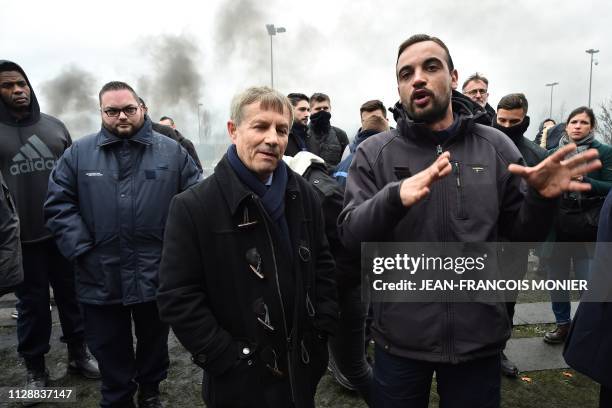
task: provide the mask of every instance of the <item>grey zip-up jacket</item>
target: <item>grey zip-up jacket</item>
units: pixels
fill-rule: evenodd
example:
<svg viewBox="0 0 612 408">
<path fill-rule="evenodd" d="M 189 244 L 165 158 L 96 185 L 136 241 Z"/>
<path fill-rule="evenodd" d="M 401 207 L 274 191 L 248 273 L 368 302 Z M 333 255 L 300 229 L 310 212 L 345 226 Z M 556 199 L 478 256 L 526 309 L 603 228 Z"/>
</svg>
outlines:
<svg viewBox="0 0 612 408">
<path fill-rule="evenodd" d="M 460 100 L 453 98 L 453 111 L 459 121 L 457 133 L 440 143 L 426 127 L 409 119 L 400 106 L 398 128 L 364 141 L 357 150 L 349 172 L 345 194 L 345 207 L 338 220 L 341 239 L 346 247 L 358 252 L 361 242 L 482 242 L 497 241 L 500 235 L 516 241 L 541 241 L 550 229 L 557 200 L 544 199 L 535 190 L 527 189 L 521 178 L 508 172 L 509 163 L 524 163 L 518 150 L 506 136 L 491 127 L 476 124 L 475 119 Z M 392 354 L 420 360 L 456 363 L 499 353 L 510 335 L 511 326 L 503 304 L 465 303 L 376 303 L 374 307 L 374 336 L 377 343 Z M 409 209 L 402 206 L 399 194 L 400 181 L 416 174 L 431 165 L 444 150 L 451 153 L 452 173 L 432 185 L 430 195 Z"/>
</svg>

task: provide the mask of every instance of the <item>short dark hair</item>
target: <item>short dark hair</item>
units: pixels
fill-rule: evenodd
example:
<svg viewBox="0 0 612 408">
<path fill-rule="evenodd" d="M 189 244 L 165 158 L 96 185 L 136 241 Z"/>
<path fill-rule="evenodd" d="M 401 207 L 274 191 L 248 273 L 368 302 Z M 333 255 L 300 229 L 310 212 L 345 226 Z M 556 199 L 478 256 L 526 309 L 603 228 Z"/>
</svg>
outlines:
<svg viewBox="0 0 612 408">
<path fill-rule="evenodd" d="M 400 56 L 404 51 L 405 49 L 414 44 L 421 42 L 427 41 L 431 41 L 437 44 L 445 50 L 446 56 L 447 64 L 451 73 L 454 69 L 454 64 L 451 56 L 449 50 L 443 41 L 436 37 L 433 37 L 426 34 L 415 34 L 400 44 L 397 55 L 396 66 Z"/>
<path fill-rule="evenodd" d="M 543 124 L 547 122 L 553 122 L 553 124 L 556 124 L 556 121 L 554 119 L 550 118 L 548 118 L 544 119 L 541 123 Z"/>
<path fill-rule="evenodd" d="M 313 102 L 322 102 L 326 101 L 331 103 L 330 98 L 329 96 L 323 93 L 315 93 L 310 97 L 309 102 L 312 106 Z"/>
<path fill-rule="evenodd" d="M 305 101 L 310 103 L 308 96 L 302 93 L 289 93 L 287 96 L 294 107 L 302 100 L 306 100 Z"/>
<path fill-rule="evenodd" d="M 386 109 L 382 101 L 378 100 L 371 100 L 362 104 L 360 108 L 360 115 L 364 112 L 373 112 L 378 110 L 382 111 L 385 118 L 387 117 Z"/>
<path fill-rule="evenodd" d="M 504 96 L 500 100 L 497 106 L 497 109 L 511 110 L 516 109 L 522 109 L 526 115 L 528 111 L 528 101 L 523 93 L 513 93 Z"/>
<path fill-rule="evenodd" d="M 462 86 L 462 92 L 470 82 L 475 81 L 481 81 L 486 84 L 488 89 L 489 82 L 487 78 L 483 75 L 480 73 L 476 72 L 468 77 L 464 82 Z"/>
<path fill-rule="evenodd" d="M 588 115 L 591 121 L 591 129 L 595 129 L 597 123 L 596 122 L 595 114 L 591 108 L 585 106 L 581 106 L 573 110 L 569 115 L 566 122 L 566 127 L 568 123 L 569 125 L 570 120 L 575 116 L 579 114 L 584 113 Z"/>
<path fill-rule="evenodd" d="M 160 122 L 165 120 L 169 120 L 172 125 L 174 125 L 175 124 L 173 119 L 170 117 L 166 116 L 162 116 L 159 120 Z"/>
<path fill-rule="evenodd" d="M 112 81 L 105 84 L 101 89 L 99 93 L 99 102 L 101 105 L 101 99 L 104 93 L 111 91 L 126 90 L 130 91 L 133 95 L 137 102 L 142 103 L 140 98 L 131 86 L 124 82 L 118 81 Z"/>
</svg>

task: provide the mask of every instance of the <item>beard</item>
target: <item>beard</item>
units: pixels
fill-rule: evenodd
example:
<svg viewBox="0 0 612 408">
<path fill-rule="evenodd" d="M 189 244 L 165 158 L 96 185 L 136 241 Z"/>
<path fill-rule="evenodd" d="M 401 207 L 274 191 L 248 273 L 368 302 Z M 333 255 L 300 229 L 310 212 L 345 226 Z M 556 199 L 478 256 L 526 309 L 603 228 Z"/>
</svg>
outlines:
<svg viewBox="0 0 612 408">
<path fill-rule="evenodd" d="M 402 105 L 411 118 L 416 122 L 420 122 L 428 124 L 436 123 L 445 117 L 451 98 L 451 93 L 450 90 L 443 95 L 438 95 L 432 94 L 430 102 L 425 108 L 420 108 L 416 107 L 414 100 L 402 101 Z"/>
<path fill-rule="evenodd" d="M 117 123 L 113 125 L 110 125 L 103 122 L 103 127 L 113 134 L 121 138 L 130 138 L 139 131 L 143 124 L 138 125 L 133 123 Z M 129 124 L 131 127 L 119 127 L 123 124 Z"/>
</svg>

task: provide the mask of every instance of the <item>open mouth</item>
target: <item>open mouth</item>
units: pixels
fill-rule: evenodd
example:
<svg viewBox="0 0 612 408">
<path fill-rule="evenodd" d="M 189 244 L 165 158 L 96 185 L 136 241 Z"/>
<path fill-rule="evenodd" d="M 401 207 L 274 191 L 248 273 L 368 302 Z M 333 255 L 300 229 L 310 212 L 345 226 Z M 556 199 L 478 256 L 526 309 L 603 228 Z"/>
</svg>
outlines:
<svg viewBox="0 0 612 408">
<path fill-rule="evenodd" d="M 432 96 L 431 92 L 425 89 L 418 89 L 413 92 L 412 99 L 415 105 L 419 107 L 423 107 L 427 105 L 430 101 L 432 97 Z"/>
</svg>

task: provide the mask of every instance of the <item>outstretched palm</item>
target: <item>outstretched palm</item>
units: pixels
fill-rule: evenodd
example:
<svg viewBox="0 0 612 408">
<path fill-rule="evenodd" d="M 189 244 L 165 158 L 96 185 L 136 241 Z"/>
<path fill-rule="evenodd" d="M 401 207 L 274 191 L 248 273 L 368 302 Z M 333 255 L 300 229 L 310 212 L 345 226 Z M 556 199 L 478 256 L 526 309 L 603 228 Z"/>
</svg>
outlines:
<svg viewBox="0 0 612 408">
<path fill-rule="evenodd" d="M 537 165 L 533 167 L 528 167 L 512 164 L 509 167 L 509 171 L 524 178 L 528 185 L 537 190 L 542 197 L 551 198 L 556 197 L 567 191 L 587 191 L 591 188 L 590 184 L 579 182 L 577 178 L 601 167 L 601 162 L 597 159 L 598 153 L 596 149 L 590 149 L 576 155 L 567 160 L 564 160 L 565 156 L 576 149 L 576 144 L 570 144 L 560 149 Z"/>
</svg>

